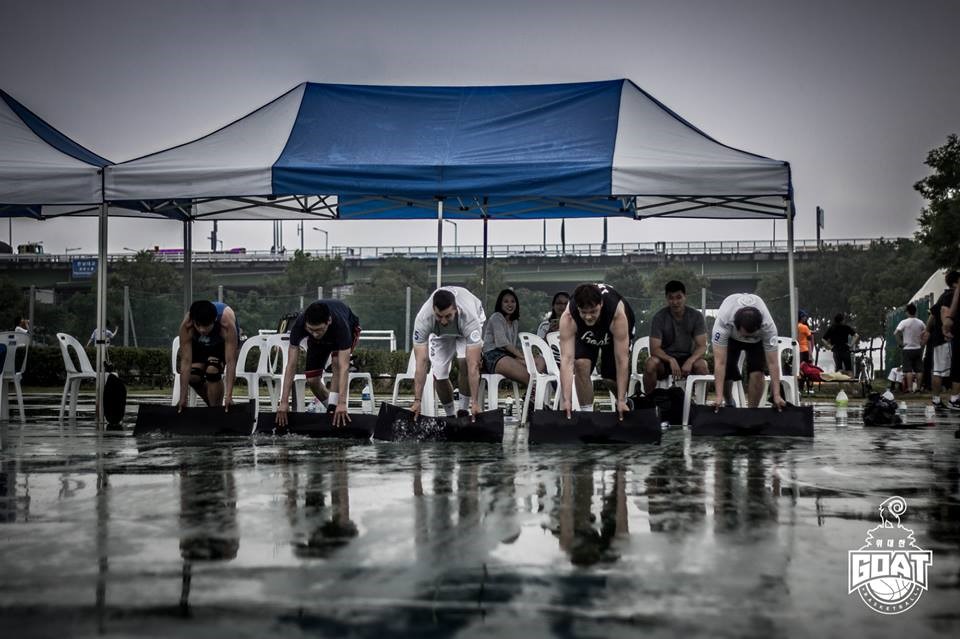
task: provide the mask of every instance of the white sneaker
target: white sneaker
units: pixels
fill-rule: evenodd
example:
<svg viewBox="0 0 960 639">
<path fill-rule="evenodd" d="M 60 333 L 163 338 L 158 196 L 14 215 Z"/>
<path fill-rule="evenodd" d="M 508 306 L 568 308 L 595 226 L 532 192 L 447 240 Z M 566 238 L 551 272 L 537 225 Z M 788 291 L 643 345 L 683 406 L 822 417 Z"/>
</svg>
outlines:
<svg viewBox="0 0 960 639">
<path fill-rule="evenodd" d="M 323 403 L 316 397 L 307 407 L 305 412 L 310 413 L 321 413 L 325 412 L 325 407 Z"/>
</svg>

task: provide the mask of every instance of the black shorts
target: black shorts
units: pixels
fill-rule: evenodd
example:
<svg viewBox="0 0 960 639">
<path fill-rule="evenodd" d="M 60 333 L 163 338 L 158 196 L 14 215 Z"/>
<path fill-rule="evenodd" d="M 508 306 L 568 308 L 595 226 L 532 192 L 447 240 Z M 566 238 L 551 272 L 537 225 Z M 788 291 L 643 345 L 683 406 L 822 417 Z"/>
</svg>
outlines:
<svg viewBox="0 0 960 639">
<path fill-rule="evenodd" d="M 805 362 L 812 363 L 811 355 L 809 350 L 805 351 L 800 351 L 800 363 Z"/>
<path fill-rule="evenodd" d="M 309 338 L 307 337 L 308 342 L 305 366 L 305 377 L 310 378 L 321 376 L 329 358 L 340 351 L 332 343 L 318 342 Z M 353 327 L 353 338 L 349 350 L 352 353 L 356 347 L 362 330 L 358 324 Z"/>
<path fill-rule="evenodd" d="M 602 378 L 616 381 L 617 371 L 613 339 L 612 334 L 608 343 L 601 346 L 595 346 L 587 344 L 580 339 L 578 334 L 575 345 L 575 359 L 589 359 L 591 363 L 591 368 L 597 368 Z M 633 340 L 635 326 L 632 313 L 628 313 L 628 359 L 629 357 L 629 345 Z M 599 358 L 599 367 L 596 366 Z M 629 370 L 629 360 L 627 364 Z"/>
<path fill-rule="evenodd" d="M 729 338 L 726 365 L 726 380 L 737 381 L 742 379 L 741 369 L 738 365 L 741 352 L 745 354 L 747 374 L 755 372 L 764 372 L 766 367 L 765 351 L 761 342 L 748 343 Z"/>
<path fill-rule="evenodd" d="M 225 364 L 225 342 L 221 341 L 212 345 L 203 344 L 194 340 L 192 343 L 192 363 L 196 364 L 200 363 L 205 365 L 212 357 L 219 362 L 221 370 Z"/>
<path fill-rule="evenodd" d="M 917 349 L 904 349 L 902 352 L 902 373 L 923 373 L 922 354 L 922 348 Z"/>
</svg>

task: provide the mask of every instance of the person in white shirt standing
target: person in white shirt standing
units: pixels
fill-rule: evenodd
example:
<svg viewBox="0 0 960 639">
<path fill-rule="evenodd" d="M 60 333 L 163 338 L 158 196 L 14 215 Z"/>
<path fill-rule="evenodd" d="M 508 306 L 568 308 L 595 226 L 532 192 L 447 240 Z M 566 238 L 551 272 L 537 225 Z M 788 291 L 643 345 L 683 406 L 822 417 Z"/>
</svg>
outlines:
<svg viewBox="0 0 960 639">
<path fill-rule="evenodd" d="M 922 383 L 923 364 L 922 349 L 926 342 L 926 334 L 924 322 L 916 317 L 917 309 L 915 304 L 909 303 L 906 308 L 908 316 L 898 324 L 895 330 L 895 337 L 902 350 L 902 371 L 904 375 L 904 381 L 908 392 L 916 392 L 916 388 L 920 387 Z M 913 385 L 916 376 L 916 386 Z"/>
<path fill-rule="evenodd" d="M 715 409 L 719 410 L 726 402 L 726 383 L 742 379 L 738 364 L 740 354 L 745 353 L 748 378 L 747 398 L 749 407 L 757 407 L 762 399 L 764 384 L 764 366 L 770 371 L 772 402 L 777 409 L 782 409 L 786 403 L 781 394 L 780 381 L 781 376 L 776 326 L 762 298 L 752 294 L 735 294 L 727 297 L 721 304 L 713 327 L 712 338 L 714 360 L 716 395 Z"/>
<path fill-rule="evenodd" d="M 452 416 L 457 414 L 453 396 L 453 387 L 449 380 L 450 369 L 454 355 L 460 359 L 459 372 L 461 410 L 475 416 L 480 412 L 477 395 L 479 390 L 480 368 L 483 341 L 482 334 L 485 317 L 481 301 L 464 287 L 448 286 L 436 290 L 422 306 L 415 319 L 413 335 L 413 346 L 416 364 L 414 384 L 414 402 L 411 408 L 417 417 L 421 411 L 421 400 L 426 379 L 428 359 L 436 383 L 435 389 L 447 415 Z"/>
</svg>

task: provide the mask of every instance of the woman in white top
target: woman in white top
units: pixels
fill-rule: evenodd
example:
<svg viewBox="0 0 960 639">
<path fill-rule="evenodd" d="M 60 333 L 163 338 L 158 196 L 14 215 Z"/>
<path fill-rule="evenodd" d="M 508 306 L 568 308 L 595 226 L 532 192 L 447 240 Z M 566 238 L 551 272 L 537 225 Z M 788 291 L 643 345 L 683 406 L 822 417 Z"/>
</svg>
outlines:
<svg viewBox="0 0 960 639">
<path fill-rule="evenodd" d="M 485 321 L 483 328 L 483 338 L 482 357 L 484 372 L 500 374 L 509 379 L 526 384 L 530 382 L 522 351 L 518 346 L 519 319 L 520 307 L 518 298 L 512 289 L 504 289 L 498 296 L 493 314 Z M 542 362 L 537 361 L 538 368 L 542 367 Z"/>
<path fill-rule="evenodd" d="M 567 292 L 557 292 L 553 297 L 551 305 L 551 310 L 545 317 L 538 327 L 537 334 L 541 339 L 545 339 L 547 333 L 554 332 L 559 330 L 559 321 L 560 317 L 566 309 L 569 303 L 570 297 Z"/>
</svg>

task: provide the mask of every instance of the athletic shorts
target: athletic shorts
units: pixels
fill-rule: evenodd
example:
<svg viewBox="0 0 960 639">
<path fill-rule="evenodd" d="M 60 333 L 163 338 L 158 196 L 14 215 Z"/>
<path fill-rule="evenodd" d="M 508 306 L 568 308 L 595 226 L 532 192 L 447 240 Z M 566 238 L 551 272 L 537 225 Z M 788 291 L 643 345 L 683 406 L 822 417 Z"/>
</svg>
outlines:
<svg viewBox="0 0 960 639">
<path fill-rule="evenodd" d="M 340 351 L 334 348 L 333 344 L 325 343 L 323 341 L 317 342 L 307 336 L 307 349 L 305 365 L 305 377 L 308 379 L 321 376 L 327 365 L 328 360 Z M 358 324 L 353 327 L 353 338 L 349 349 L 351 353 L 355 350 L 361 333 L 361 328 Z"/>
<path fill-rule="evenodd" d="M 805 351 L 800 351 L 800 361 L 801 363 L 805 362 L 812 363 L 811 355 L 809 350 Z"/>
<path fill-rule="evenodd" d="M 737 381 L 742 379 L 739 363 L 740 354 L 744 352 L 746 362 L 747 374 L 755 372 L 764 372 L 766 367 L 765 351 L 761 342 L 753 342 L 749 343 L 729 338 L 726 365 L 726 380 Z"/>
<path fill-rule="evenodd" d="M 932 375 L 943 378 L 949 378 L 951 374 L 951 363 L 953 351 L 951 343 L 947 342 L 933 348 L 933 358 Z"/>
<path fill-rule="evenodd" d="M 907 349 L 902 351 L 902 369 L 903 373 L 923 373 L 922 353 L 922 349 Z"/>
<path fill-rule="evenodd" d="M 205 364 L 212 358 L 216 359 L 220 364 L 221 371 L 225 363 L 225 342 L 221 341 L 213 345 L 209 345 L 203 344 L 194 340 L 192 343 L 192 363 L 196 364 L 200 363 Z"/>
<path fill-rule="evenodd" d="M 834 362 L 836 371 L 852 371 L 853 369 L 851 357 L 851 352 L 848 350 L 838 350 L 834 347 L 833 354 Z"/>
<path fill-rule="evenodd" d="M 603 379 L 616 380 L 617 374 L 614 340 L 611 333 L 609 342 L 601 346 L 596 346 L 585 343 L 577 334 L 575 344 L 575 359 L 590 359 L 592 369 L 596 368 Z M 633 341 L 633 337 L 635 333 L 635 320 L 633 315 L 631 311 L 627 314 L 628 324 L 628 350 L 627 357 L 630 358 L 629 349 Z M 596 365 L 599 358 L 599 367 Z M 627 366 L 631 365 L 628 360 Z"/>
<path fill-rule="evenodd" d="M 428 351 L 431 370 L 436 380 L 448 380 L 453 358 L 465 358 L 467 345 L 466 338 L 452 335 L 437 336 L 431 335 L 428 342 Z M 475 346 L 480 349 L 481 344 Z"/>
</svg>

